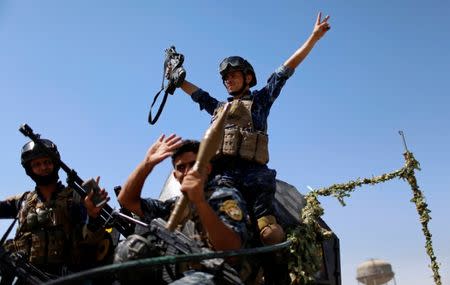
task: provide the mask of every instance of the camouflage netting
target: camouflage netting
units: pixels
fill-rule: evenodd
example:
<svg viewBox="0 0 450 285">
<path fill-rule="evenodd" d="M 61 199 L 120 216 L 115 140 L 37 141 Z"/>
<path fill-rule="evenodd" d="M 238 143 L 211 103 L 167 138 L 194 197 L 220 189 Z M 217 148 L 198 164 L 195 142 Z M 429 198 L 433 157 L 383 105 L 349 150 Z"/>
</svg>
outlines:
<svg viewBox="0 0 450 285">
<path fill-rule="evenodd" d="M 427 253 L 430 257 L 434 280 L 436 285 L 441 285 L 441 278 L 439 272 L 439 266 L 436 259 L 432 245 L 431 234 L 428 228 L 428 223 L 431 219 L 429 210 L 423 194 L 418 187 L 415 175 L 415 170 L 420 170 L 419 163 L 410 151 L 404 152 L 405 164 L 403 168 L 393 172 L 369 178 L 359 178 L 354 181 L 342 184 L 334 184 L 329 187 L 313 190 L 305 195 L 306 205 L 302 210 L 301 215 L 303 224 L 295 229 L 289 232 L 288 239 L 292 241 L 290 251 L 292 254 L 290 259 L 289 266 L 293 279 L 292 284 L 313 284 L 314 278 L 314 274 L 321 268 L 322 260 L 321 242 L 324 238 L 331 237 L 332 233 L 321 227 L 317 222 L 318 218 L 323 215 L 324 211 L 318 200 L 318 196 L 333 196 L 337 198 L 343 207 L 345 205 L 344 198 L 349 197 L 351 192 L 355 191 L 356 187 L 369 184 L 373 185 L 391 180 L 395 178 L 399 178 L 405 180 L 410 184 L 413 194 L 411 202 L 415 203 L 424 235 L 426 240 L 425 248 Z"/>
</svg>

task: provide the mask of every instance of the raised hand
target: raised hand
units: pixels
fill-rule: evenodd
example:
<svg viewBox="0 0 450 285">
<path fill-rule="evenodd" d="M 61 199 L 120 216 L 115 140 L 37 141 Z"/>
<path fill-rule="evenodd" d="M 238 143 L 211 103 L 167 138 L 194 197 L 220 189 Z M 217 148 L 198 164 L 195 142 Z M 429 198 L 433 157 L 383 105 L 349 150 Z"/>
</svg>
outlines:
<svg viewBox="0 0 450 285">
<path fill-rule="evenodd" d="M 319 12 L 315 24 L 313 31 L 313 36 L 319 39 L 331 28 L 329 23 L 328 22 L 328 21 L 330 17 L 328 15 L 322 20 L 321 18 L 323 13 Z"/>
<path fill-rule="evenodd" d="M 96 193 L 93 192 L 95 191 L 90 191 L 90 193 L 85 197 L 84 201 L 84 205 L 86 208 L 87 212 L 90 217 L 95 218 L 98 216 L 105 203 L 103 203 L 99 206 L 98 207 L 94 204 L 93 197 L 95 195 L 96 195 L 98 200 L 105 201 L 109 201 L 110 199 L 108 196 L 108 194 L 104 188 L 102 188 Z M 99 185 L 100 178 L 101 177 L 97 176 L 96 181 L 97 185 Z"/>
<path fill-rule="evenodd" d="M 145 158 L 145 163 L 148 163 L 154 166 L 172 154 L 174 150 L 181 146 L 182 142 L 182 138 L 175 134 L 171 134 L 167 139 L 164 134 L 148 149 Z"/>
</svg>

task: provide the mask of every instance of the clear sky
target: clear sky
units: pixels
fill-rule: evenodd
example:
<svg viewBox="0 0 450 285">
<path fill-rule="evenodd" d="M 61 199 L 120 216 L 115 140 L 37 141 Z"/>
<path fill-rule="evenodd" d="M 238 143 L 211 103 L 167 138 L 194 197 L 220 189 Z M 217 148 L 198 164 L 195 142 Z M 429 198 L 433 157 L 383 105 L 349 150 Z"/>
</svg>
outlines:
<svg viewBox="0 0 450 285">
<path fill-rule="evenodd" d="M 294 52 L 310 34 L 318 11 L 331 15 L 331 30 L 317 45 L 286 85 L 272 110 L 269 120 L 271 167 L 277 170 L 279 178 L 295 186 L 304 194 L 308 185 L 314 188 L 392 171 L 403 167 L 403 146 L 398 131 L 404 130 L 409 148 L 421 163 L 422 171 L 418 173 L 418 181 L 432 211 L 430 226 L 444 284 L 449 284 L 450 234 L 448 225 L 450 193 L 449 163 L 450 159 L 449 105 L 450 27 L 448 23 L 449 0 L 309 1 L 110 1 L 22 1 L 0 0 L 0 110 L 2 198 L 31 189 L 33 185 L 19 163 L 20 149 L 27 140 L 18 130 L 20 124 L 26 122 L 37 132 L 57 143 L 63 159 L 84 178 L 100 175 L 102 184 L 113 198 L 113 187 L 123 184 L 129 174 L 143 157 L 148 147 L 162 133 L 176 133 L 186 138 L 201 138 L 211 118 L 180 91 L 171 96 L 159 121 L 154 127 L 146 122 L 150 103 L 161 83 L 164 49 L 171 45 L 184 54 L 187 78 L 221 100 L 227 96 L 217 72 L 219 60 L 230 55 L 242 55 L 254 65 L 258 79 L 257 89 L 263 87 L 268 76 Z M 433 284 L 421 228 L 408 184 L 400 180 L 379 185 L 363 187 L 350 197 L 345 208 L 332 198 L 321 198 L 325 211 L 324 219 L 340 238 L 343 284 L 355 284 L 356 266 L 369 258 L 379 258 L 391 262 L 398 284 L 418 285 Z M 144 195 L 156 198 L 171 168 L 167 161 L 154 171 L 145 186 Z M 4 231 L 11 221 L 1 220 L 0 233 Z"/>
</svg>

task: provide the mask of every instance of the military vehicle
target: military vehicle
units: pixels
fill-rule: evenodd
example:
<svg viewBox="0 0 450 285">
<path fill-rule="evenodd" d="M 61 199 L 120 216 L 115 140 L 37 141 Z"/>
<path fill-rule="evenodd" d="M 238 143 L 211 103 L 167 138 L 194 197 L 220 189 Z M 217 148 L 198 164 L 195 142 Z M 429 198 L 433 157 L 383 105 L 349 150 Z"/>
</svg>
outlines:
<svg viewBox="0 0 450 285">
<path fill-rule="evenodd" d="M 278 179 L 275 197 L 275 207 L 279 215 L 280 221 L 284 228 L 288 228 L 297 226 L 302 222 L 300 215 L 302 209 L 306 204 L 304 197 L 294 186 Z M 315 284 L 320 285 L 341 285 L 340 252 L 339 238 L 333 233 L 331 238 L 327 239 L 322 242 L 322 250 L 323 264 L 321 269 L 315 276 Z M 179 184 L 172 175 L 169 175 L 160 194 L 159 199 L 164 201 L 173 197 L 180 195 Z M 331 231 L 328 225 L 321 219 L 317 222 L 324 228 Z"/>
</svg>

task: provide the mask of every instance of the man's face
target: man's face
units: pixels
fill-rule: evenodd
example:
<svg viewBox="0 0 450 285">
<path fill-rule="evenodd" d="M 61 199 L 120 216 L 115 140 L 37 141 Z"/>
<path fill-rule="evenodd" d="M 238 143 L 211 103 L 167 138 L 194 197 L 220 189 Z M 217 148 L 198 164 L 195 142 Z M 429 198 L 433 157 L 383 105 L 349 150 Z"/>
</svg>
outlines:
<svg viewBox="0 0 450 285">
<path fill-rule="evenodd" d="M 180 154 L 174 161 L 174 168 L 173 172 L 175 177 L 180 184 L 183 180 L 186 175 L 193 166 L 194 165 L 196 160 L 197 154 L 196 154 L 192 152 L 187 152 Z"/>
<path fill-rule="evenodd" d="M 33 173 L 39 176 L 44 176 L 49 175 L 53 172 L 54 166 L 53 162 L 50 157 L 42 157 L 31 160 L 30 165 L 31 169 Z"/>
<path fill-rule="evenodd" d="M 233 70 L 235 71 L 230 71 L 223 77 L 223 81 L 228 93 L 232 94 L 231 93 L 239 91 L 242 87 L 244 83 L 244 76 L 243 72 L 238 70 Z"/>
</svg>

